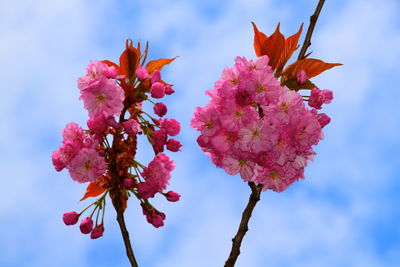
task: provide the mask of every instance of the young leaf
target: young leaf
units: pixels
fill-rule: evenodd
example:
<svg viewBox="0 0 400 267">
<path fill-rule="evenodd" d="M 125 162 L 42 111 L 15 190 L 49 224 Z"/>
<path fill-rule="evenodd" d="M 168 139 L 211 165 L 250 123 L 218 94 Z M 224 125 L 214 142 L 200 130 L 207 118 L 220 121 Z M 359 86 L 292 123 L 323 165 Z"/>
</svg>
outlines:
<svg viewBox="0 0 400 267">
<path fill-rule="evenodd" d="M 281 72 L 283 68 L 294 52 L 298 47 L 298 41 L 302 31 L 303 25 L 303 23 L 300 27 L 299 31 L 285 40 L 284 48 L 280 56 L 280 58 L 277 65 L 277 72 Z"/>
<path fill-rule="evenodd" d="M 325 63 L 324 61 L 316 59 L 308 58 L 306 59 L 299 60 L 290 65 L 286 68 L 285 69 L 282 74 L 282 82 L 284 82 L 292 78 L 295 78 L 298 71 L 303 70 L 306 72 L 307 76 L 309 79 L 318 75 L 324 71 L 332 68 L 336 66 L 343 65 L 339 63 Z"/>
<path fill-rule="evenodd" d="M 126 43 L 126 48 L 120 57 L 120 65 L 119 74 L 124 75 L 129 79 L 131 79 L 134 77 L 136 69 L 139 63 L 140 57 L 140 51 L 137 49 L 133 47 L 132 41 L 129 38 Z"/>
<path fill-rule="evenodd" d="M 264 43 L 264 48 L 266 52 L 266 54 L 269 58 L 269 63 L 268 63 L 272 68 L 274 70 L 276 69 L 280 59 L 283 50 L 285 45 L 285 40 L 284 36 L 280 33 L 280 24 L 278 24 L 276 29 L 274 33 L 268 38 L 266 40 Z"/>
<path fill-rule="evenodd" d="M 95 197 L 101 194 L 106 190 L 100 186 L 99 186 L 97 182 L 93 182 L 89 184 L 86 190 L 86 192 L 82 199 L 79 201 L 81 201 L 89 197 Z"/>
<path fill-rule="evenodd" d="M 177 58 L 175 57 L 176 58 L 166 59 L 161 59 L 150 61 L 146 66 L 147 69 L 149 74 L 153 73 L 156 70 L 161 70 L 163 67 L 164 66 L 169 64 Z"/>
<path fill-rule="evenodd" d="M 263 48 L 265 40 L 268 38 L 264 33 L 260 32 L 254 22 L 252 22 L 253 27 L 254 31 L 254 47 L 257 57 L 259 57 L 266 54 Z"/>
</svg>

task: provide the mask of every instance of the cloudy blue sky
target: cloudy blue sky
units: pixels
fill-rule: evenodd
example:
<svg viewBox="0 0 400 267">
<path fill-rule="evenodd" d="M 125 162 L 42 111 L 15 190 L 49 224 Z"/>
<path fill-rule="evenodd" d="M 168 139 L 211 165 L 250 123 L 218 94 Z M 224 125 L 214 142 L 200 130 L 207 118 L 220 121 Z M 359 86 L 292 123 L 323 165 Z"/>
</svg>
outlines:
<svg viewBox="0 0 400 267">
<path fill-rule="evenodd" d="M 167 214 L 166 227 L 155 229 L 145 221 L 137 202 L 131 200 L 126 218 L 139 266 L 158 267 L 188 267 L 222 266 L 227 257 L 231 243 L 249 194 L 249 187 L 238 177 L 228 176 L 223 170 L 215 168 L 197 146 L 195 139 L 198 134 L 189 127 L 191 115 L 196 106 L 203 106 L 208 100 L 203 91 L 211 88 L 225 66 L 231 66 L 236 55 L 254 58 L 251 21 L 255 21 L 263 32 L 272 33 L 279 21 L 284 35 L 293 34 L 314 10 L 317 1 L 239 0 L 212 1 L 178 0 L 171 1 L 151 0 L 130 1 L 82 0 L 57 1 L 43 0 L 1 0 L 0 5 L 0 80 L 1 88 L 0 109 L 2 127 L 0 133 L 1 170 L 0 217 L 0 266 L 128 266 L 114 211 L 107 209 L 105 237 L 94 241 L 79 233 L 78 227 L 65 227 L 60 218 L 65 211 L 80 210 L 89 202 L 78 203 L 86 187 L 72 181 L 65 172 L 55 173 L 49 157 L 61 142 L 60 130 L 71 120 L 85 126 L 87 114 L 78 98 L 76 79 L 85 73 L 85 68 L 90 60 L 102 59 L 117 60 L 127 37 L 137 41 L 150 41 L 150 58 L 181 56 L 163 72 L 165 79 L 175 84 L 176 95 L 168 98 L 169 115 L 182 121 L 183 130 L 180 138 L 185 147 L 182 152 L 172 155 L 177 164 L 170 187 L 183 195 L 179 203 L 170 203 L 161 198 L 154 201 Z M 332 118 L 331 124 L 326 127 L 324 140 L 316 147 L 317 155 L 306 171 L 306 180 L 296 183 L 283 193 L 265 192 L 256 208 L 237 263 L 238 267 L 291 266 L 400 266 L 400 134 L 398 85 L 400 50 L 400 3 L 396 0 L 326 1 L 315 31 L 311 48 L 314 56 L 329 62 L 342 62 L 344 66 L 333 69 L 313 79 L 320 87 L 334 90 L 335 100 L 325 110 Z"/>
</svg>

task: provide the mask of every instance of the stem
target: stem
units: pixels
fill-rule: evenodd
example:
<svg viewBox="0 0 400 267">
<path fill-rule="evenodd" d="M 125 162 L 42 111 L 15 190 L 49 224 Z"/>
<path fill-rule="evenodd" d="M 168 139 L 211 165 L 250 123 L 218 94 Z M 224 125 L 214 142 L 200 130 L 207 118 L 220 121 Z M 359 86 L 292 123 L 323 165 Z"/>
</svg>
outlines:
<svg viewBox="0 0 400 267">
<path fill-rule="evenodd" d="M 260 194 L 262 189 L 262 185 L 256 185 L 252 182 L 248 182 L 249 185 L 252 191 L 251 195 L 250 195 L 248 204 L 243 212 L 240 224 L 237 232 L 235 236 L 232 240 L 232 246 L 230 254 L 226 262 L 225 263 L 224 267 L 233 267 L 240 253 L 240 247 L 243 239 L 245 235 L 248 230 L 248 223 L 251 216 L 253 210 L 257 203 L 260 199 Z"/>
<path fill-rule="evenodd" d="M 317 21 L 322 8 L 324 4 L 325 0 L 319 0 L 318 4 L 314 13 L 310 18 L 310 22 L 305 39 L 302 46 L 301 50 L 299 54 L 298 59 L 299 60 L 303 59 L 308 48 L 311 44 L 311 38 L 315 25 Z"/>
<path fill-rule="evenodd" d="M 126 227 L 123 212 L 122 207 L 116 207 L 117 215 L 117 220 L 119 224 L 125 245 L 126 249 L 126 253 L 132 266 L 133 267 L 138 267 L 138 265 L 136 261 L 130 241 L 129 234 Z"/>
</svg>

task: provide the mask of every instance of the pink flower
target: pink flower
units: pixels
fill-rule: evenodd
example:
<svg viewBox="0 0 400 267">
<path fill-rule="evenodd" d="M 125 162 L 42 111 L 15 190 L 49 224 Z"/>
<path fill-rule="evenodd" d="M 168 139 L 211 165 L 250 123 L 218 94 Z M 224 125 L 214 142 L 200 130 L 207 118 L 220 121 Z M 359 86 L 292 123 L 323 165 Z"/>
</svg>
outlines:
<svg viewBox="0 0 400 267">
<path fill-rule="evenodd" d="M 304 70 L 300 70 L 296 75 L 296 79 L 299 84 L 302 85 L 307 81 L 307 75 L 305 71 Z"/>
<path fill-rule="evenodd" d="M 59 150 L 55 150 L 57 151 L 53 151 L 52 156 L 52 162 L 56 170 L 57 171 L 59 172 L 65 168 L 65 165 L 61 159 Z"/>
<path fill-rule="evenodd" d="M 169 139 L 166 144 L 167 149 L 173 152 L 177 152 L 182 150 L 179 149 L 182 147 L 181 143 L 177 140 L 173 139 Z"/>
<path fill-rule="evenodd" d="M 102 113 L 89 119 L 87 123 L 88 126 L 90 130 L 94 133 L 98 135 L 100 135 L 105 131 L 106 131 L 108 127 L 107 118 L 107 114 L 104 112 L 102 112 Z"/>
<path fill-rule="evenodd" d="M 167 106 L 163 103 L 159 102 L 161 103 L 156 103 L 154 106 L 154 113 L 159 116 L 162 117 L 165 115 L 166 115 L 167 111 Z"/>
<path fill-rule="evenodd" d="M 84 138 L 85 140 L 85 135 L 83 130 L 78 124 L 71 122 L 72 123 L 68 123 L 64 129 L 62 130 L 63 142 L 71 141 L 74 143 L 83 143 Z"/>
<path fill-rule="evenodd" d="M 321 128 L 325 127 L 326 125 L 330 123 L 331 120 L 329 116 L 324 113 L 321 113 L 316 115 L 317 119 L 321 126 Z"/>
<path fill-rule="evenodd" d="M 170 172 L 174 169 L 175 165 L 174 162 L 169 159 L 169 157 L 164 154 L 157 154 L 154 158 L 149 164 L 148 167 L 143 170 L 142 175 L 147 182 L 138 184 L 138 191 L 142 198 L 148 198 L 153 196 L 157 192 L 161 192 L 165 189 L 169 182 L 171 176 Z"/>
<path fill-rule="evenodd" d="M 173 191 L 170 191 L 166 193 L 165 196 L 166 197 L 168 201 L 174 202 L 179 201 L 179 200 L 181 196 L 181 195 Z"/>
<path fill-rule="evenodd" d="M 162 121 L 162 128 L 166 130 L 167 134 L 171 136 L 175 136 L 179 134 L 180 130 L 180 124 L 177 120 L 173 119 L 167 119 Z"/>
<path fill-rule="evenodd" d="M 102 236 L 103 236 L 104 231 L 104 227 L 103 224 L 99 224 L 101 225 L 96 225 L 91 232 L 91 239 L 96 239 Z"/>
<path fill-rule="evenodd" d="M 106 64 L 102 62 L 98 61 L 92 61 L 87 67 L 87 72 L 86 76 L 80 77 L 78 80 L 78 88 L 82 90 L 84 90 L 88 87 L 92 86 L 95 82 L 96 83 L 103 78 L 113 78 L 113 79 L 117 78 L 117 71 L 114 66 L 109 66 Z"/>
<path fill-rule="evenodd" d="M 212 100 L 204 107 L 196 108 L 191 123 L 192 127 L 201 132 L 197 140 L 202 151 L 211 158 L 212 162 L 218 167 L 223 168 L 229 175 L 235 175 L 239 173 L 243 180 L 262 184 L 264 190 L 270 189 L 280 192 L 284 190 L 292 183 L 304 177 L 304 169 L 315 153 L 311 147 L 317 144 L 322 137 L 321 128 L 329 122 L 329 117 L 310 110 L 305 107 L 302 97 L 299 93 L 281 85 L 278 79 L 274 75 L 272 69 L 268 64 L 268 57 L 261 57 L 254 61 L 240 57 L 236 57 L 234 68 L 225 68 L 219 81 L 215 83 L 214 89 L 205 91 Z M 326 90 L 320 94 L 324 99 L 316 99 L 322 103 L 326 103 L 332 100 L 332 93 Z M 297 76 L 298 82 L 303 84 L 307 79 L 305 71 L 300 71 Z"/>
<path fill-rule="evenodd" d="M 152 140 L 153 142 L 153 147 L 156 153 L 159 153 L 164 151 L 164 145 L 166 144 L 167 140 L 167 133 L 165 129 L 161 129 L 153 132 Z"/>
<path fill-rule="evenodd" d="M 68 212 L 63 214 L 63 222 L 67 225 L 73 225 L 77 223 L 79 219 L 80 216 L 81 215 L 75 212 Z"/>
<path fill-rule="evenodd" d="M 113 80 L 102 78 L 99 82 L 81 91 L 80 99 L 84 101 L 84 106 L 88 111 L 91 118 L 99 115 L 105 112 L 108 116 L 119 115 L 123 108 L 123 102 L 125 97 L 123 89 Z"/>
<path fill-rule="evenodd" d="M 130 136 L 134 136 L 136 135 L 142 130 L 140 125 L 137 120 L 132 118 L 127 121 L 123 122 L 122 124 L 126 133 Z"/>
<path fill-rule="evenodd" d="M 81 221 L 80 227 L 80 231 L 84 234 L 88 234 L 92 231 L 93 227 L 93 222 L 91 218 L 89 217 L 86 218 Z"/>
<path fill-rule="evenodd" d="M 71 177 L 76 181 L 80 183 L 96 181 L 95 180 L 105 173 L 107 167 L 104 158 L 100 156 L 96 150 L 92 148 L 83 148 L 71 161 L 68 167 L 69 172 Z"/>
<path fill-rule="evenodd" d="M 156 82 L 152 84 L 150 91 L 153 98 L 161 98 L 165 96 L 165 87 L 162 83 Z"/>
<path fill-rule="evenodd" d="M 148 68 L 143 67 L 139 65 L 137 68 L 135 73 L 139 80 L 144 80 L 148 78 L 149 76 L 147 69 Z"/>
<path fill-rule="evenodd" d="M 153 84 L 161 81 L 161 75 L 159 70 L 156 70 L 152 73 L 151 78 L 151 83 Z"/>
<path fill-rule="evenodd" d="M 308 102 L 309 106 L 310 106 L 317 109 L 321 109 L 322 104 L 328 104 L 332 101 L 333 97 L 333 95 L 332 91 L 328 90 L 321 90 L 317 88 L 313 88 L 315 89 L 312 89 L 310 97 Z"/>
</svg>

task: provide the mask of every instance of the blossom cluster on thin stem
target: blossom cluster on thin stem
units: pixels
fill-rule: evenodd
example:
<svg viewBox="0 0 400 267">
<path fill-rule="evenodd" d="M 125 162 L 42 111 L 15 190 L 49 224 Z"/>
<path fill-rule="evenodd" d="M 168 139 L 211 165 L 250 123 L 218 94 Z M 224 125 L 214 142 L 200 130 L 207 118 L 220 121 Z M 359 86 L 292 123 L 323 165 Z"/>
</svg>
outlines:
<svg viewBox="0 0 400 267">
<path fill-rule="evenodd" d="M 106 196 L 109 195 L 116 209 L 121 207 L 125 211 L 129 197 L 134 196 L 138 199 L 148 222 L 155 227 L 164 226 L 165 214 L 157 209 L 150 203 L 150 199 L 157 194 L 162 194 L 169 201 L 179 201 L 180 195 L 173 191 L 166 191 L 175 164 L 167 155 L 163 153 L 166 149 L 173 152 L 180 152 L 181 145 L 179 141 L 170 137 L 179 135 L 180 129 L 180 123 L 174 119 L 164 117 L 168 110 L 167 105 L 157 100 L 174 93 L 172 86 L 162 80 L 160 71 L 164 65 L 168 64 L 175 59 L 162 59 L 150 61 L 145 65 L 148 52 L 148 44 L 143 54 L 140 49 L 140 42 L 135 49 L 131 40 L 127 40 L 126 48 L 121 55 L 119 65 L 108 60 L 100 61 L 93 61 L 88 65 L 86 75 L 78 78 L 78 87 L 80 91 L 80 97 L 88 113 L 87 130 L 74 123 L 69 123 L 62 131 L 62 145 L 52 153 L 52 162 L 57 171 L 67 169 L 72 179 L 80 183 L 90 182 L 82 200 L 91 197 L 101 196 L 81 212 L 68 212 L 63 215 L 63 220 L 66 225 L 76 224 L 83 213 L 92 208 L 90 214 L 81 221 L 80 228 L 81 232 L 85 234 L 91 233 L 91 238 L 97 238 L 103 235 L 104 229 L 104 217 L 106 202 Z M 136 160 L 138 135 L 146 136 L 155 154 L 153 159 L 149 164 L 145 165 Z M 143 109 L 143 101 L 148 101 L 153 104 L 153 115 Z"/>
</svg>

